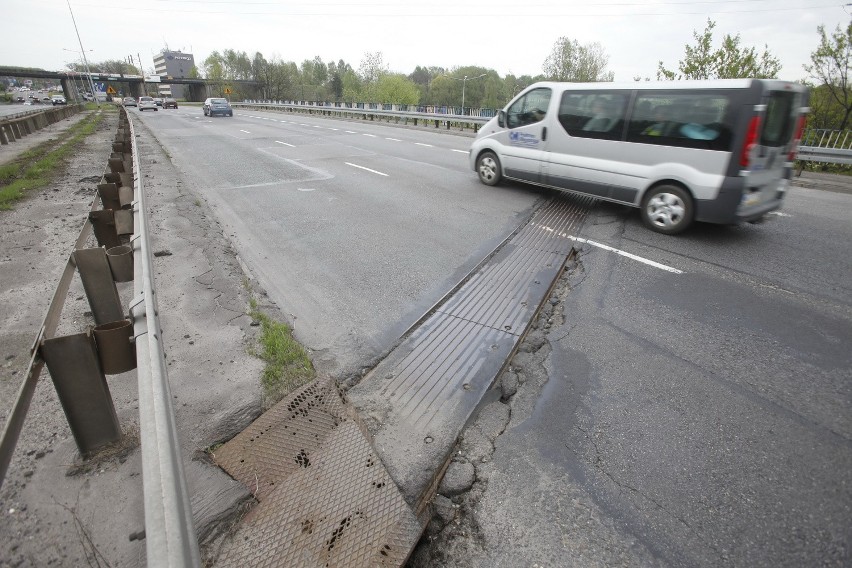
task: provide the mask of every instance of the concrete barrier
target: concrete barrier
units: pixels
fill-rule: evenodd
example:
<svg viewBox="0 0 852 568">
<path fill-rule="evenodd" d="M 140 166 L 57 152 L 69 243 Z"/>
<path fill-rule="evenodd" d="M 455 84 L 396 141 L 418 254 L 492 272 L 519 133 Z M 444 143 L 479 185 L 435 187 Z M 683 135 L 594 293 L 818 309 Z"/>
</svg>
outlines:
<svg viewBox="0 0 852 568">
<path fill-rule="evenodd" d="M 31 134 L 49 125 L 69 117 L 79 112 L 83 109 L 82 105 L 69 105 L 65 106 L 58 106 L 41 111 L 24 115 L 14 115 L 0 120 L 0 144 L 5 145 Z"/>
</svg>

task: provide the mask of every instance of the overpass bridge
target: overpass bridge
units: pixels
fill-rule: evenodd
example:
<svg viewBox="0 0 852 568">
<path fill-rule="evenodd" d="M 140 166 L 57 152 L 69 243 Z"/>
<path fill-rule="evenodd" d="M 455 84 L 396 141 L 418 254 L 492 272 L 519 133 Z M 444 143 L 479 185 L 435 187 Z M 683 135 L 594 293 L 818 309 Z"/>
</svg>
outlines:
<svg viewBox="0 0 852 568">
<path fill-rule="evenodd" d="M 196 101 L 202 101 L 208 96 L 221 94 L 221 90 L 226 86 L 233 86 L 240 85 L 252 87 L 260 86 L 259 82 L 251 80 L 210 81 L 200 78 L 181 78 L 165 76 L 157 76 L 155 81 L 140 75 L 95 72 L 89 73 L 70 71 L 49 71 L 37 69 L 8 66 L 0 66 L 0 77 L 49 79 L 59 82 L 67 100 L 73 100 L 71 86 L 75 81 L 82 81 L 88 84 L 89 79 L 94 82 L 110 84 L 114 89 L 118 85 L 126 85 L 126 89 L 119 89 L 131 96 L 136 97 L 146 94 L 146 85 L 157 85 L 164 84 L 187 85 L 189 93 L 187 100 Z"/>
</svg>

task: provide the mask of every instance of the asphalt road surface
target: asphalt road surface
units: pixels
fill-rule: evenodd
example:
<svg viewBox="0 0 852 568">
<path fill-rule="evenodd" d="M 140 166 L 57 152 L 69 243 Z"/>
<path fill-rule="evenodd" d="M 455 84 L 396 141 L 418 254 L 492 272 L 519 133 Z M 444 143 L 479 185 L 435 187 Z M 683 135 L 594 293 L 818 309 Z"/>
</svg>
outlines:
<svg viewBox="0 0 852 568">
<path fill-rule="evenodd" d="M 677 274 L 586 243 L 564 304 L 565 324 L 549 330 L 550 352 L 541 363 L 548 379 L 530 410 L 514 405 L 510 424 L 496 442 L 491 464 L 476 466 L 489 481 L 469 529 L 481 542 L 462 548 L 454 566 L 852 566 L 852 267 L 847 249 L 852 238 L 852 196 L 794 187 L 782 212 L 766 225 L 727 227 L 700 225 L 676 239 L 645 231 L 634 211 L 604 203 L 593 212 L 581 236 L 681 271 Z M 515 366 L 535 375 L 533 360 L 516 358 Z"/>
<path fill-rule="evenodd" d="M 480 184 L 466 163 L 470 137 L 378 125 L 368 121 L 354 122 L 272 113 L 265 114 L 236 110 L 234 117 L 204 117 L 199 106 L 141 112 L 130 108 L 155 134 L 178 166 L 190 176 L 223 221 L 241 256 L 273 300 L 291 317 L 297 338 L 310 349 L 320 370 L 341 375 L 355 372 L 391 349 L 399 336 L 519 225 L 540 198 L 538 191 L 510 188 L 491 189 Z"/>
<path fill-rule="evenodd" d="M 549 353 L 543 367 L 549 378 L 533 406 L 514 413 L 508 429 L 496 440 L 487 489 L 476 509 L 476 533 L 483 546 L 454 561 L 460 566 L 574 565 L 765 566 L 852 565 L 852 349 L 852 267 L 848 251 L 852 236 L 852 195 L 794 187 L 783 210 L 767 224 L 726 227 L 699 225 L 680 237 L 665 237 L 642 228 L 635 210 L 608 204 L 597 205 L 578 237 L 585 239 L 564 305 L 565 323 L 548 331 Z M 214 207 L 251 271 L 295 323 L 296 333 L 326 370 L 342 375 L 363 367 L 390 348 L 400 334 L 523 221 L 546 192 L 518 185 L 482 187 L 467 166 L 468 137 L 374 124 L 238 110 L 233 118 L 205 118 L 197 107 L 145 113 L 142 119 Z M 628 258 L 598 244 L 629 252 Z"/>
</svg>

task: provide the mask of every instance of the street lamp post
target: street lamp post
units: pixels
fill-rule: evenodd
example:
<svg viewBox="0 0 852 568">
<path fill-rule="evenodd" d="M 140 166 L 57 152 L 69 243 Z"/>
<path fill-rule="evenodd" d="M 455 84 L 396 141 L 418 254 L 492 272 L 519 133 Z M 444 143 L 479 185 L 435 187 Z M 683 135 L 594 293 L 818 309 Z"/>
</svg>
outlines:
<svg viewBox="0 0 852 568">
<path fill-rule="evenodd" d="M 474 77 L 468 77 L 466 74 L 463 79 L 461 79 L 463 83 L 462 102 L 461 110 L 461 114 L 464 115 L 465 101 L 465 89 L 467 80 L 472 80 L 477 79 L 483 77 L 487 75 L 487 73 L 484 73 Z M 456 80 L 460 80 L 457 77 Z"/>
<path fill-rule="evenodd" d="M 72 20 L 80 47 L 80 51 L 83 61 L 87 73 L 92 94 L 98 108 L 100 107 L 99 102 L 91 75 L 91 73 L 79 33 L 74 15 L 70 5 L 70 0 L 66 0 L 71 14 Z"/>
<path fill-rule="evenodd" d="M 78 90 L 76 98 L 75 96 L 75 101 L 79 101 L 81 87 L 85 91 L 86 86 L 80 75 L 83 72 L 79 72 L 75 77 L 74 88 Z M 76 49 L 61 48 L 65 51 L 77 54 L 78 58 L 79 58 L 80 68 L 85 68 L 85 65 L 83 61 L 82 52 Z M 91 96 L 95 97 L 94 91 Z M 90 49 L 89 52 L 95 51 Z M 77 85 L 79 80 L 79 86 Z"/>
</svg>

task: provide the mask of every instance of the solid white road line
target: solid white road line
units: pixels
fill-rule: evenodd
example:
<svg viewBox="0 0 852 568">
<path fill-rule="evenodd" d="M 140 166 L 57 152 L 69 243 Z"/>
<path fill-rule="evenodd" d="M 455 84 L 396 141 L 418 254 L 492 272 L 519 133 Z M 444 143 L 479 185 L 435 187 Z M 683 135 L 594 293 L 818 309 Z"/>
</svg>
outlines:
<svg viewBox="0 0 852 568">
<path fill-rule="evenodd" d="M 393 141 L 401 142 L 401 140 L 399 139 L 391 138 L 387 137 L 389 138 L 385 138 L 386 140 Z"/>
<path fill-rule="evenodd" d="M 432 147 L 434 146 L 430 144 L 420 143 L 415 143 L 415 145 L 417 145 L 427 147 Z"/>
<path fill-rule="evenodd" d="M 569 238 L 577 242 L 585 243 L 620 255 L 637 261 L 659 269 L 671 272 L 677 274 L 682 274 L 683 271 L 627 252 L 619 249 L 614 248 L 604 244 L 574 236 L 566 235 Z"/>
<path fill-rule="evenodd" d="M 284 142 L 275 140 L 277 141 L 274 141 L 279 144 L 281 144 L 290 147 L 295 147 L 294 145 Z"/>
<path fill-rule="evenodd" d="M 369 137 L 376 137 L 376 135 L 367 133 L 363 133 L 362 135 Z"/>
<path fill-rule="evenodd" d="M 372 173 L 383 176 L 388 177 L 388 174 L 377 171 L 366 167 L 351 163 L 347 162 L 344 163 L 347 165 L 360 169 L 365 170 Z"/>
</svg>

